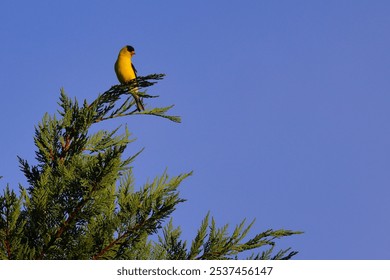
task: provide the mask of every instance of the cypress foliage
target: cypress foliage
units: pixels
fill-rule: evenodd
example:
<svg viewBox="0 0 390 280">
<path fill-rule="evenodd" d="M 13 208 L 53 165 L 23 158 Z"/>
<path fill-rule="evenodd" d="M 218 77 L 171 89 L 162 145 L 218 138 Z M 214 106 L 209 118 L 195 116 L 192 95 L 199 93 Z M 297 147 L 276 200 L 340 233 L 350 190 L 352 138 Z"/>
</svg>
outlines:
<svg viewBox="0 0 390 280">
<path fill-rule="evenodd" d="M 137 112 L 132 94 L 137 94 L 143 98 L 157 98 L 139 90 L 153 85 L 165 75 L 154 74 L 136 79 L 139 84 L 131 83 L 123 85 L 116 85 L 97 97 L 91 104 L 85 100 L 81 106 L 77 100 L 72 100 L 61 90 L 58 115 L 51 116 L 46 113 L 35 130 L 36 164 L 32 165 L 26 160 L 19 158 L 21 170 L 28 181 L 28 187 L 20 186 L 18 195 L 6 185 L 0 198 L 0 259 L 236 259 L 243 252 L 265 246 L 266 250 L 250 256 L 251 259 L 288 259 L 298 253 L 289 249 L 280 251 L 274 254 L 275 239 L 300 233 L 288 230 L 268 230 L 244 241 L 253 223 L 246 226 L 244 221 L 234 228 L 233 232 L 229 233 L 227 225 L 218 228 L 214 219 L 208 214 L 202 222 L 196 236 L 189 246 L 186 241 L 182 240 L 180 228 L 173 228 L 172 219 L 163 226 L 178 204 L 186 201 L 179 196 L 178 186 L 193 172 L 170 176 L 166 173 L 145 184 L 139 189 L 135 189 L 131 165 L 141 151 L 129 157 L 124 157 L 125 148 L 133 141 L 126 126 L 123 134 L 117 134 L 121 126 L 111 131 L 103 130 L 91 133 L 90 129 L 95 124 L 115 118 L 139 114 L 152 115 L 168 119 L 174 122 L 180 122 L 180 117 L 167 114 L 171 106 Z M 157 238 L 151 239 L 154 234 Z"/>
</svg>

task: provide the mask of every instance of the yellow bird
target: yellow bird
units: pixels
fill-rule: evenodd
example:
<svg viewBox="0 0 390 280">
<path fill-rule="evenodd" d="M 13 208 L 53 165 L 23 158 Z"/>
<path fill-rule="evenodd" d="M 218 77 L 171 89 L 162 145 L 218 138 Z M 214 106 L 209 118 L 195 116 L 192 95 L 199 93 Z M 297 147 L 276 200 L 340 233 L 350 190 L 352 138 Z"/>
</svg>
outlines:
<svg viewBox="0 0 390 280">
<path fill-rule="evenodd" d="M 121 49 L 118 55 L 118 57 L 115 64 L 115 71 L 118 79 L 121 84 L 124 84 L 136 79 L 137 77 L 137 72 L 133 64 L 132 63 L 132 56 L 135 55 L 135 49 L 131 46 L 127 45 Z M 145 110 L 141 100 L 139 96 L 135 94 L 132 94 L 135 100 L 137 108 L 138 111 L 142 111 Z"/>
</svg>

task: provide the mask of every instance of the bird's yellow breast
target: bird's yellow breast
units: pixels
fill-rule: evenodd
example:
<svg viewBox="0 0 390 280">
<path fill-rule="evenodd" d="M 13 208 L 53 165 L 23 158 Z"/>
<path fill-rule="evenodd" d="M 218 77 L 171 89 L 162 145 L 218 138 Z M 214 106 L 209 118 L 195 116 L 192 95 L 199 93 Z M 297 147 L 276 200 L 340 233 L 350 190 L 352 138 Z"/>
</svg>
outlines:
<svg viewBox="0 0 390 280">
<path fill-rule="evenodd" d="M 127 56 L 119 55 L 117 60 L 115 64 L 115 71 L 117 76 L 120 83 L 125 83 L 130 81 L 136 78 L 136 75 L 132 66 L 131 57 Z"/>
</svg>

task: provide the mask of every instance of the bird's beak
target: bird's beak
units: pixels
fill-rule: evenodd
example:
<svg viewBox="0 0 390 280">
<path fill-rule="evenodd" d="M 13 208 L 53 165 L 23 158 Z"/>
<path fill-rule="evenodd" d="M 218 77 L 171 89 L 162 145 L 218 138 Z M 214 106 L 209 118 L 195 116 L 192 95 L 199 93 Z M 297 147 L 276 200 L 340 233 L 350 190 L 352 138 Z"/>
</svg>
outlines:
<svg viewBox="0 0 390 280">
<path fill-rule="evenodd" d="M 131 55 L 135 55 L 136 54 L 134 50 L 133 52 L 132 50 Z"/>
</svg>

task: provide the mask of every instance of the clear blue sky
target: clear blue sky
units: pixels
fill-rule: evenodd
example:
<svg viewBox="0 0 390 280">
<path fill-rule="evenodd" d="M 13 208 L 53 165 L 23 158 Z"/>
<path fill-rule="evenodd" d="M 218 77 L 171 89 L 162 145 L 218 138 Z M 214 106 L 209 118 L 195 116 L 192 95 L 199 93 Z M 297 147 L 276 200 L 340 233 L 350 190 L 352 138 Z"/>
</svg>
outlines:
<svg viewBox="0 0 390 280">
<path fill-rule="evenodd" d="M 142 147 L 147 148 L 133 164 L 138 186 L 167 170 L 174 175 L 194 169 L 194 175 L 182 184 L 181 195 L 189 200 L 180 206 L 174 215 L 175 225 L 181 225 L 185 238 L 193 238 L 202 219 L 209 210 L 220 226 L 228 222 L 233 226 L 245 218 L 256 220 L 252 235 L 272 227 L 306 231 L 304 235 L 282 239 L 279 245 L 301 251 L 296 259 L 390 259 L 390 126 L 390 1 L 349 0 L 305 1 L 122 1 L 67 1 L 59 3 L 48 1 L 1 1 L 0 6 L 0 76 L 1 100 L 0 121 L 1 131 L 0 160 L 1 189 L 8 183 L 16 190 L 19 182 L 27 186 L 18 166 L 16 155 L 34 161 L 33 129 L 45 112 L 56 113 L 60 87 L 64 87 L 69 96 L 90 100 L 117 82 L 113 67 L 119 49 L 126 44 L 134 45 L 137 53 L 133 61 L 140 74 L 167 73 L 166 79 L 149 89 L 149 93 L 161 95 L 160 99 L 149 101 L 147 106 L 176 105 L 171 113 L 183 116 L 183 124 L 178 124 L 148 116 L 137 116 L 119 120 L 127 123 L 137 141 L 128 148 L 132 154 Z"/>
</svg>

